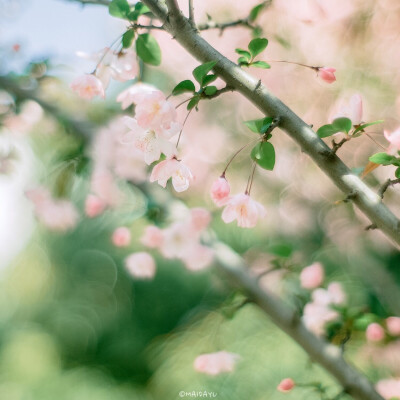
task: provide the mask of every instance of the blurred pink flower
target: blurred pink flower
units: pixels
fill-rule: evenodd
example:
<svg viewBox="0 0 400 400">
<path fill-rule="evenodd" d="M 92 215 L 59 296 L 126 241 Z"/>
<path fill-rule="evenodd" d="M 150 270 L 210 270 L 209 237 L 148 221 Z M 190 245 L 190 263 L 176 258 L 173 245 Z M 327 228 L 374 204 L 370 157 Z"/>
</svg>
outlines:
<svg viewBox="0 0 400 400">
<path fill-rule="evenodd" d="M 92 74 L 85 74 L 74 79 L 70 86 L 72 90 L 78 94 L 81 98 L 89 100 L 96 96 L 101 96 L 99 97 L 105 98 L 105 94 L 103 85 L 100 79 Z"/>
<path fill-rule="evenodd" d="M 391 400 L 400 399 L 400 379 L 386 379 L 384 380 L 380 380 L 376 385 L 376 389 L 381 396 L 388 400 Z"/>
<path fill-rule="evenodd" d="M 191 224 L 192 226 L 195 231 L 201 231 L 207 228 L 211 220 L 211 215 L 209 211 L 203 208 L 197 207 L 199 208 L 193 208 L 190 210 L 191 220 Z"/>
<path fill-rule="evenodd" d="M 125 135 L 123 140 L 128 142 L 130 139 L 135 147 L 144 154 L 144 161 L 149 165 L 155 161 L 158 161 L 162 153 L 166 155 L 167 159 L 175 155 L 176 150 L 174 145 L 163 137 L 159 137 L 153 130 L 148 130 L 141 127 L 134 118 L 124 117 L 124 123 L 131 131 Z"/>
<path fill-rule="evenodd" d="M 233 372 L 236 364 L 240 356 L 236 354 L 223 351 L 214 353 L 204 354 L 197 357 L 194 362 L 194 369 L 198 372 L 214 376 L 226 372 Z"/>
<path fill-rule="evenodd" d="M 74 205 L 69 200 L 54 199 L 48 189 L 43 187 L 37 187 L 26 192 L 27 197 L 34 205 L 34 211 L 37 218 L 44 226 L 50 230 L 65 232 L 74 229 L 79 219 L 78 213 Z"/>
<path fill-rule="evenodd" d="M 138 63 L 137 59 L 136 54 L 132 49 L 128 49 L 121 52 L 115 53 L 110 64 L 110 67 L 112 71 L 112 77 L 116 80 L 123 82 L 129 80 L 133 80 L 136 76 L 138 72 Z"/>
<path fill-rule="evenodd" d="M 383 327 L 377 323 L 372 323 L 370 324 L 369 324 L 366 330 L 366 339 L 371 342 L 379 342 L 383 340 L 385 336 L 385 333 Z"/>
<path fill-rule="evenodd" d="M 190 251 L 195 243 L 198 243 L 199 237 L 199 233 L 192 229 L 190 229 L 190 225 L 188 225 L 187 221 L 177 221 L 169 226 L 169 227 L 163 230 L 163 241 L 160 250 L 164 257 L 169 258 L 182 258 L 191 252 Z"/>
<path fill-rule="evenodd" d="M 212 184 L 211 191 L 211 195 L 212 199 L 217 206 L 222 206 L 227 204 L 227 203 L 230 199 L 230 186 L 228 182 L 225 178 L 226 177 L 220 177 Z"/>
<path fill-rule="evenodd" d="M 85 211 L 86 215 L 90 218 L 93 218 L 101 214 L 102 214 L 106 207 L 106 204 L 102 199 L 95 195 L 91 194 L 89 194 L 86 199 L 85 202 Z"/>
<path fill-rule="evenodd" d="M 125 247 L 129 245 L 131 240 L 131 234 L 130 230 L 126 227 L 117 227 L 119 228 L 115 229 L 112 235 L 112 243 L 117 247 Z"/>
<path fill-rule="evenodd" d="M 155 226 L 147 226 L 143 235 L 141 238 L 141 243 L 146 246 L 150 248 L 158 248 L 162 245 L 164 236 L 162 230 Z"/>
<path fill-rule="evenodd" d="M 363 103 L 362 98 L 360 94 L 355 94 L 346 102 L 340 101 L 338 108 L 332 115 L 329 119 L 332 121 L 337 118 L 344 117 L 348 118 L 352 121 L 353 125 L 357 125 L 362 122 L 363 110 Z"/>
<path fill-rule="evenodd" d="M 185 265 L 188 270 L 193 271 L 197 271 L 202 270 L 208 267 L 212 262 L 214 257 L 214 253 L 212 249 L 197 243 L 192 246 L 187 248 L 181 258 Z"/>
<path fill-rule="evenodd" d="M 395 152 L 400 151 L 400 127 L 390 134 L 388 131 L 384 130 L 384 136 L 386 140 L 390 142 L 390 144 L 387 150 L 387 153 L 392 154 L 397 153 Z"/>
<path fill-rule="evenodd" d="M 150 182 L 153 182 L 157 181 L 161 186 L 165 188 L 168 180 L 172 177 L 172 184 L 176 192 L 182 192 L 188 189 L 190 182 L 193 178 L 192 174 L 188 167 L 181 162 L 174 158 L 162 161 L 155 166 L 152 171 L 150 178 Z"/>
<path fill-rule="evenodd" d="M 123 110 L 127 108 L 131 105 L 139 102 L 148 94 L 154 92 L 158 90 L 157 88 L 149 84 L 139 82 L 133 85 L 126 89 L 118 95 L 116 100 L 121 103 L 121 106 Z"/>
<path fill-rule="evenodd" d="M 300 278 L 301 286 L 306 289 L 314 289 L 321 285 L 324 279 L 324 270 L 322 264 L 318 262 L 316 262 L 305 268 L 301 271 Z"/>
<path fill-rule="evenodd" d="M 236 219 L 239 227 L 251 228 L 256 226 L 259 218 L 263 218 L 266 213 L 264 206 L 250 198 L 249 194 L 242 194 L 242 193 L 234 196 L 230 199 L 222 213 L 222 218 L 225 223 L 230 223 Z"/>
<path fill-rule="evenodd" d="M 400 336 L 400 317 L 388 317 L 386 320 L 386 324 L 389 334 L 393 336 Z"/>
<path fill-rule="evenodd" d="M 282 380 L 277 387 L 277 390 L 281 392 L 286 393 L 290 392 L 295 386 L 295 383 L 293 379 L 291 378 L 286 378 Z"/>
<path fill-rule="evenodd" d="M 136 278 L 147 279 L 152 279 L 155 275 L 156 270 L 156 266 L 155 262 L 153 258 L 149 253 L 145 252 L 140 252 L 136 253 L 131 253 L 125 260 L 125 266 L 130 275 Z"/>
<path fill-rule="evenodd" d="M 336 79 L 335 74 L 334 74 L 336 70 L 335 68 L 325 67 L 320 67 L 322 68 L 318 68 L 318 76 L 324 81 L 328 83 L 332 83 L 337 80 Z"/>
</svg>

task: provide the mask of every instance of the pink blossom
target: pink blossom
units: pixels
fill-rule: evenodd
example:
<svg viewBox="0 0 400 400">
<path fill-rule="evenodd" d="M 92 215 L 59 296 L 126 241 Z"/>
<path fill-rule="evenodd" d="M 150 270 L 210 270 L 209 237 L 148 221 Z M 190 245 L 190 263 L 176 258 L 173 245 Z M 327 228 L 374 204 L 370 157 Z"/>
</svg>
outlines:
<svg viewBox="0 0 400 400">
<path fill-rule="evenodd" d="M 377 323 L 372 323 L 370 324 L 369 324 L 366 330 L 366 339 L 371 342 L 378 342 L 384 339 L 385 335 L 385 333 L 383 327 Z"/>
<path fill-rule="evenodd" d="M 157 91 L 155 87 L 149 84 L 139 82 L 133 85 L 128 88 L 122 92 L 118 95 L 116 100 L 121 103 L 121 106 L 123 110 L 127 108 L 131 105 L 139 102 L 148 94 Z"/>
<path fill-rule="evenodd" d="M 227 203 L 230 199 L 229 194 L 230 196 L 230 186 L 228 182 L 225 178 L 226 177 L 220 177 L 212 184 L 211 191 L 211 195 L 212 199 L 217 206 L 222 206 L 227 204 Z"/>
<path fill-rule="evenodd" d="M 138 72 L 138 64 L 135 52 L 129 49 L 115 54 L 110 64 L 110 68 L 112 69 L 112 77 L 116 80 L 123 82 L 129 80 L 133 80 L 136 76 Z"/>
<path fill-rule="evenodd" d="M 169 258 L 182 258 L 188 255 L 193 247 L 194 244 L 198 243 L 199 237 L 199 233 L 190 228 L 190 227 L 186 221 L 179 221 L 172 224 L 167 228 L 163 230 L 163 241 L 160 250 L 164 257 Z"/>
<path fill-rule="evenodd" d="M 332 304 L 339 305 L 345 303 L 346 299 L 346 295 L 343 290 L 341 284 L 337 282 L 333 282 L 329 284 L 327 289 L 320 288 L 313 291 L 312 296 L 313 301 L 319 304 L 326 306 Z"/>
<path fill-rule="evenodd" d="M 214 353 L 204 354 L 197 357 L 194 362 L 194 369 L 198 372 L 206 374 L 213 376 L 226 372 L 233 372 L 236 364 L 240 356 L 236 354 L 223 351 Z"/>
<path fill-rule="evenodd" d="M 282 380 L 277 387 L 277 390 L 284 393 L 290 392 L 295 386 L 295 383 L 293 379 L 291 378 L 286 378 Z"/>
<path fill-rule="evenodd" d="M 60 232 L 65 232 L 75 228 L 79 218 L 78 213 L 74 205 L 69 200 L 54 199 L 48 189 L 43 187 L 27 190 L 26 195 L 30 201 L 31 200 L 34 205 L 34 211 L 39 222 L 49 229 Z"/>
<path fill-rule="evenodd" d="M 384 130 L 384 136 L 386 140 L 390 142 L 390 144 L 387 150 L 387 153 L 392 154 L 397 153 L 395 152 L 400 151 L 400 126 L 399 128 L 394 131 L 395 132 L 389 133 L 388 131 Z"/>
<path fill-rule="evenodd" d="M 337 80 L 336 79 L 335 74 L 334 74 L 336 70 L 335 68 L 326 67 L 322 67 L 318 69 L 318 74 L 320 78 L 324 81 L 328 83 L 332 83 Z"/>
<path fill-rule="evenodd" d="M 390 379 L 380 380 L 376 385 L 376 389 L 379 394 L 383 397 L 388 400 L 400 399 L 400 379 L 398 378 L 396 379 Z"/>
<path fill-rule="evenodd" d="M 344 117 L 348 118 L 352 121 L 353 125 L 358 125 L 362 122 L 363 110 L 363 103 L 362 98 L 360 94 L 354 94 L 347 103 L 343 102 L 339 105 L 339 109 L 334 113 L 330 119 L 332 121 L 337 118 Z"/>
<path fill-rule="evenodd" d="M 203 208 L 194 208 L 190 210 L 191 220 L 191 224 L 194 230 L 199 231 L 201 231 L 207 228 L 211 220 L 211 215 L 209 211 Z"/>
<path fill-rule="evenodd" d="M 386 319 L 386 324 L 389 334 L 393 336 L 400 336 L 400 317 L 390 317 Z"/>
<path fill-rule="evenodd" d="M 95 195 L 91 194 L 89 194 L 86 199 L 85 202 L 85 211 L 86 215 L 90 218 L 93 218 L 101 214 L 102 214 L 106 207 L 106 204 L 102 199 Z"/>
<path fill-rule="evenodd" d="M 249 228 L 254 227 L 257 223 L 259 218 L 263 218 L 266 213 L 265 208 L 259 203 L 251 199 L 249 195 L 245 194 L 237 194 L 230 199 L 222 213 L 222 218 L 225 223 L 230 223 L 236 219 L 239 227 L 244 227 Z"/>
<path fill-rule="evenodd" d="M 212 249 L 200 244 L 196 244 L 187 248 L 187 249 L 181 257 L 181 258 L 185 265 L 188 270 L 193 271 L 197 271 L 202 270 L 210 266 L 212 262 L 214 257 L 214 253 Z"/>
<path fill-rule="evenodd" d="M 131 234 L 130 230 L 126 227 L 119 227 L 113 232 L 112 237 L 112 243 L 117 247 L 125 247 L 129 245 L 131 240 Z"/>
<path fill-rule="evenodd" d="M 190 182 L 193 178 L 192 174 L 188 167 L 181 162 L 174 158 L 162 161 L 155 166 L 152 171 L 150 178 L 150 182 L 154 182 L 157 181 L 161 186 L 165 188 L 168 180 L 172 177 L 172 184 L 176 192 L 182 192 L 188 189 Z"/>
<path fill-rule="evenodd" d="M 164 236 L 162 230 L 155 226 L 147 226 L 143 235 L 141 238 L 141 243 L 146 246 L 150 248 L 158 248 L 162 245 Z"/>
<path fill-rule="evenodd" d="M 105 93 L 103 85 L 100 79 L 92 74 L 85 74 L 74 79 L 70 86 L 72 90 L 76 92 L 81 98 L 89 100 L 96 96 L 101 96 L 99 97 L 105 98 Z"/>
<path fill-rule="evenodd" d="M 136 278 L 147 279 L 152 279 L 155 275 L 156 270 L 156 266 L 155 262 L 153 258 L 149 253 L 145 252 L 139 252 L 137 253 L 133 253 L 128 256 L 125 260 L 125 266 L 127 270 L 132 276 Z"/>
<path fill-rule="evenodd" d="M 137 149 L 144 154 L 144 161 L 149 165 L 155 161 L 159 160 L 162 153 L 166 155 L 166 157 L 170 158 L 175 155 L 176 150 L 174 145 L 163 137 L 159 137 L 154 130 L 147 130 L 139 126 L 135 119 L 128 117 L 124 117 L 124 121 L 126 125 L 131 131 L 124 137 L 123 141 L 131 140 L 135 147 Z"/>
<path fill-rule="evenodd" d="M 324 270 L 322 264 L 317 261 L 309 266 L 304 268 L 301 272 L 300 276 L 301 286 L 306 289 L 314 289 L 322 284 L 324 277 Z"/>
<path fill-rule="evenodd" d="M 329 305 L 317 303 L 318 302 L 310 302 L 304 307 L 302 320 L 307 328 L 318 336 L 322 336 L 325 331 L 325 325 L 329 322 L 335 320 L 339 314 L 335 311 L 330 308 Z"/>
</svg>

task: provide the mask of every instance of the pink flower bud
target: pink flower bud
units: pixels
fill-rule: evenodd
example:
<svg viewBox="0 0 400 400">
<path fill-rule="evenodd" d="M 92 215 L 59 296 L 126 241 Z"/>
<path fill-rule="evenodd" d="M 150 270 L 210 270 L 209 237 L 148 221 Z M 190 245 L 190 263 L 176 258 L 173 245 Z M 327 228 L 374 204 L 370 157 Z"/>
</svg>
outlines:
<svg viewBox="0 0 400 400">
<path fill-rule="evenodd" d="M 337 80 L 336 79 L 335 74 L 334 74 L 336 70 L 335 68 L 322 67 L 318 69 L 318 74 L 320 78 L 324 81 L 328 83 L 332 83 Z"/>
<path fill-rule="evenodd" d="M 386 325 L 389 333 L 393 336 L 400 336 L 400 318 L 398 317 L 390 317 L 386 319 Z"/>
<path fill-rule="evenodd" d="M 102 214 L 105 209 L 106 205 L 104 201 L 97 196 L 93 195 L 94 194 L 89 194 L 86 199 L 85 204 L 85 211 L 86 215 L 90 218 L 93 218 L 101 214 Z"/>
<path fill-rule="evenodd" d="M 371 342 L 378 342 L 384 339 L 385 335 L 384 328 L 383 330 L 382 326 L 377 323 L 372 323 L 367 327 L 366 332 L 366 339 Z"/>
<path fill-rule="evenodd" d="M 125 227 L 119 227 L 113 232 L 112 237 L 112 243 L 117 247 L 125 247 L 129 245 L 131 240 L 131 233 L 129 229 Z"/>
<path fill-rule="evenodd" d="M 309 266 L 304 268 L 301 272 L 300 276 L 301 286 L 306 289 L 314 289 L 320 286 L 324 279 L 324 270 L 321 263 L 315 262 Z"/>
<path fill-rule="evenodd" d="M 211 191 L 211 195 L 212 199 L 217 206 L 222 206 L 226 204 L 229 200 L 230 189 L 230 185 L 224 177 L 220 177 L 212 184 Z"/>
<path fill-rule="evenodd" d="M 139 253 L 134 253 L 128 256 L 125 260 L 125 266 L 127 270 L 133 277 L 137 278 L 146 279 L 150 279 L 154 277 L 156 270 L 156 266 L 153 257 L 149 254 L 145 252 L 137 252 Z"/>
<path fill-rule="evenodd" d="M 163 242 L 163 238 L 164 239 L 162 230 L 155 226 L 147 226 L 143 235 L 141 239 L 141 243 L 146 246 L 152 248 L 157 248 L 161 246 Z"/>
<path fill-rule="evenodd" d="M 286 393 L 290 392 L 295 386 L 295 382 L 290 378 L 286 378 L 282 380 L 277 387 L 277 390 L 281 392 Z"/>
</svg>

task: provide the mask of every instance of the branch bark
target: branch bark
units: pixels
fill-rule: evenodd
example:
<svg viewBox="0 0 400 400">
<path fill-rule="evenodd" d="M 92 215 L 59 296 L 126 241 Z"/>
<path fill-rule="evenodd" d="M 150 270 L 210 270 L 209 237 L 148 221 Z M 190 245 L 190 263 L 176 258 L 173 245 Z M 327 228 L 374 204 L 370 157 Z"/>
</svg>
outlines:
<svg viewBox="0 0 400 400">
<path fill-rule="evenodd" d="M 316 134 L 309 126 L 288 107 L 277 98 L 258 80 L 225 57 L 200 36 L 178 9 L 174 0 L 167 0 L 168 10 L 163 4 L 156 0 L 143 0 L 157 18 L 165 22 L 164 27 L 191 55 L 201 62 L 217 61 L 214 71 L 230 86 L 247 98 L 265 114 L 272 116 L 281 116 L 281 122 L 280 127 L 301 146 L 302 151 L 308 154 L 320 168 L 328 175 L 335 185 L 347 195 L 352 194 L 352 200 L 365 215 L 394 242 L 400 245 L 400 220 L 382 203 L 382 199 L 365 184 L 360 178 L 353 174 L 350 170 Z"/>
<path fill-rule="evenodd" d="M 284 302 L 274 295 L 263 289 L 259 285 L 257 277 L 250 275 L 246 266 L 241 258 L 227 246 L 221 243 L 215 243 L 214 247 L 219 269 L 230 279 L 232 283 L 238 286 L 244 290 L 252 301 L 256 303 L 271 319 L 278 327 L 291 337 L 307 352 L 311 359 L 320 365 L 333 376 L 334 376 L 341 385 L 345 392 L 357 399 L 364 400 L 383 400 L 366 377 L 361 374 L 344 360 L 339 347 L 334 346 L 324 341 L 317 337 L 305 327 L 299 318 L 297 312 L 288 307 Z"/>
</svg>

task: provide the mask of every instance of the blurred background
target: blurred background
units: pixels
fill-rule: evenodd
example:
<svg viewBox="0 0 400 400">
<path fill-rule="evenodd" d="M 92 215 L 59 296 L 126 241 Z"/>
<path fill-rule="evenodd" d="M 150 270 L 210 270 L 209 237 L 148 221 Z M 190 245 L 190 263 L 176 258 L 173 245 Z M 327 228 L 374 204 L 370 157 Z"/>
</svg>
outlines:
<svg viewBox="0 0 400 400">
<path fill-rule="evenodd" d="M 239 307 L 244 295 L 230 287 L 226 279 L 212 267 L 193 273 L 178 260 L 167 260 L 154 251 L 158 270 L 153 281 L 133 280 L 124 267 L 124 259 L 130 253 L 143 250 L 140 238 L 149 222 L 163 228 L 176 219 L 168 204 L 173 202 L 158 185 L 145 183 L 148 171 L 132 157 L 118 153 L 111 141 L 122 110 L 115 97 L 133 82 L 112 82 L 105 98 L 88 102 L 77 97 L 68 86 L 75 76 L 92 72 L 95 62 L 89 57 L 78 57 L 80 53 L 93 54 L 110 45 L 126 28 L 126 22 L 110 16 L 105 6 L 58 0 L 0 0 L 0 398 L 9 400 L 84 399 L 179 399 L 179 391 L 214 391 L 220 399 L 321 399 L 321 395 L 309 389 L 285 395 L 276 391 L 278 382 L 289 375 L 300 382 L 321 380 L 332 399 L 341 389 L 290 339 L 280 332 L 256 306 L 249 304 Z M 181 154 L 196 176 L 193 186 L 185 193 L 173 193 L 177 207 L 204 207 L 212 211 L 211 230 L 244 257 L 252 270 L 278 269 L 261 280 L 292 305 L 302 307 L 309 299 L 309 293 L 299 287 L 299 271 L 316 260 L 325 266 L 326 282 L 341 281 L 348 298 L 347 305 L 380 319 L 399 314 L 400 256 L 397 249 L 377 230 L 364 231 L 369 221 L 348 203 L 340 202 L 344 197 L 296 145 L 278 129 L 272 138 L 277 154 L 276 170 L 256 172 L 252 196 L 267 207 L 267 217 L 254 229 L 248 230 L 224 224 L 209 197 L 209 188 L 236 149 L 255 138 L 242 122 L 263 116 L 241 96 L 229 93 L 204 104 L 188 118 L 181 143 Z M 359 175 L 371 155 L 388 146 L 382 130 L 394 131 L 400 124 L 400 30 L 400 3 L 396 0 L 272 0 L 255 21 L 270 44 L 261 57 L 264 61 L 284 60 L 337 68 L 337 82 L 329 86 L 316 78 L 315 72 L 295 65 L 271 63 L 271 70 L 249 70 L 307 122 L 318 127 L 331 121 L 330 117 L 356 93 L 363 98 L 363 122 L 385 119 L 384 124 L 371 127 L 368 134 L 347 142 L 337 153 Z M 374 381 L 400 375 L 400 344 L 396 341 L 376 345 L 366 344 L 363 331 L 355 331 L 346 345 L 346 356 Z M 143 68 L 143 79 L 168 93 L 199 64 L 165 33 L 154 31 L 163 53 L 162 66 Z M 37 221 L 26 191 L 39 186 L 48 187 L 55 198 L 69 199 L 79 214 L 77 224 L 66 232 L 55 232 Z M 84 202 L 93 185 L 93 174 L 103 153 L 115 151 L 111 183 L 124 197 L 124 202 L 95 218 L 85 217 Z M 196 21 L 226 22 L 247 16 L 258 1 L 195 1 Z M 236 353 L 241 357 L 234 372 L 212 377 L 194 371 L 193 362 L 198 355 L 224 350 Z M 236 60 L 235 47 L 245 48 L 255 32 L 243 27 L 233 29 L 204 31 L 203 36 L 232 60 Z M 252 163 L 245 151 L 227 173 L 235 193 L 245 187 Z M 116 227 L 127 226 L 133 236 L 129 248 L 118 248 L 112 244 L 111 235 Z M 365 178 L 375 188 L 395 173 L 391 167 L 380 167 Z M 400 216 L 399 189 L 393 186 L 385 195 L 385 203 Z M 178 111 L 181 122 L 187 114 L 182 107 Z"/>
</svg>

